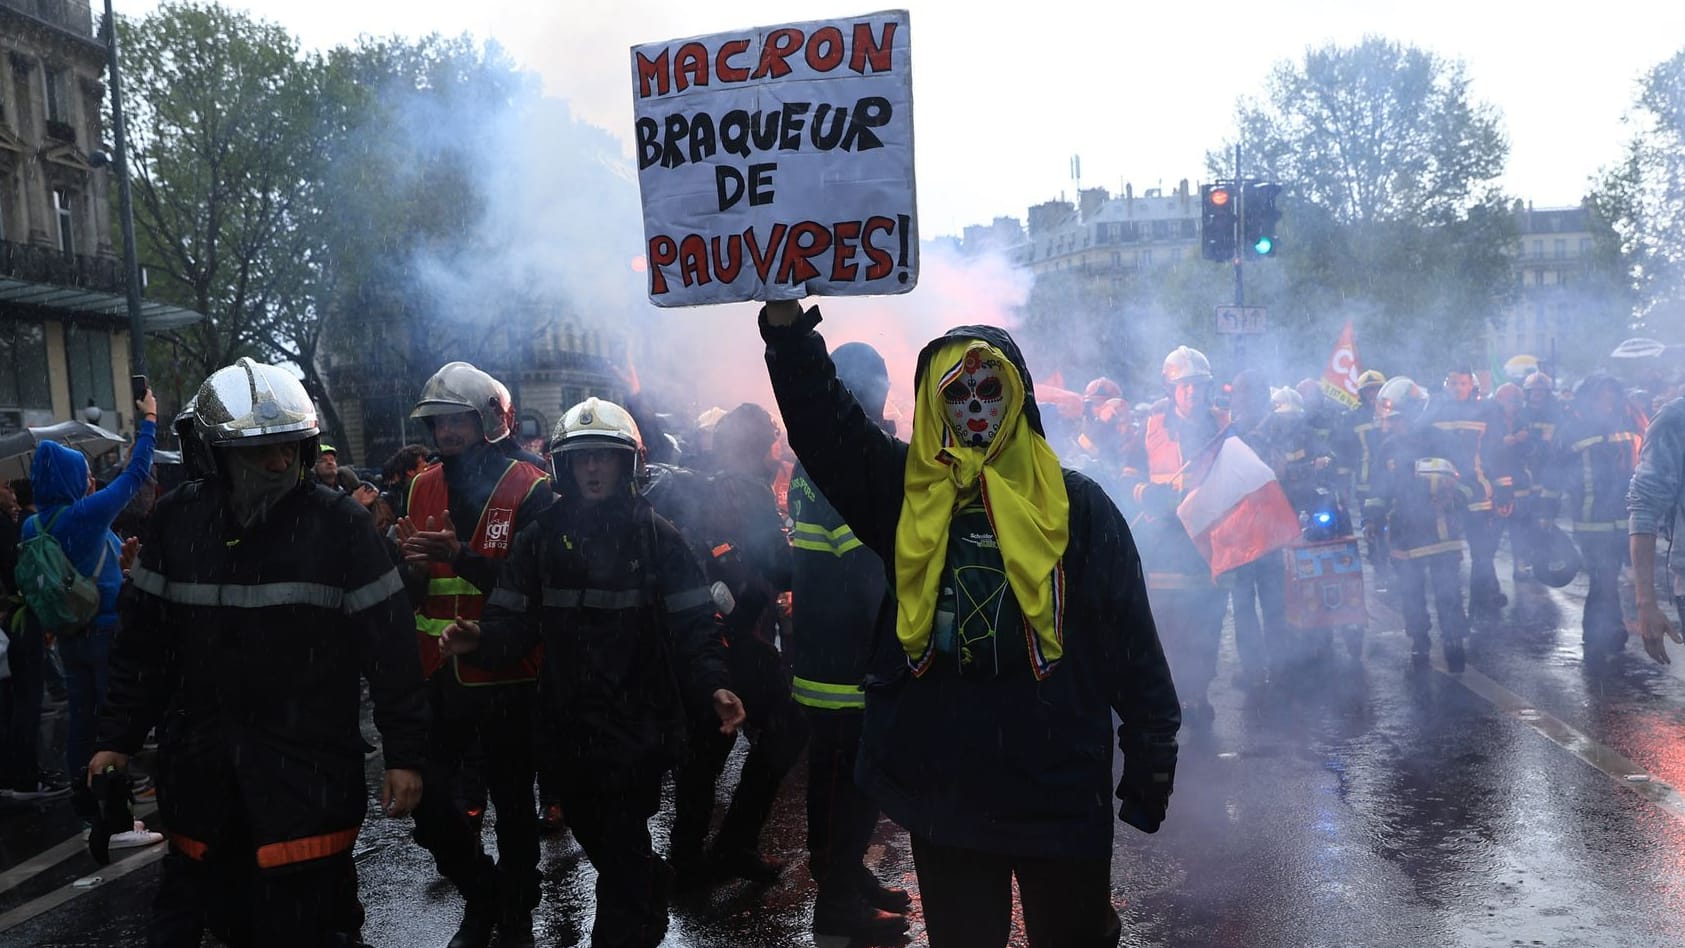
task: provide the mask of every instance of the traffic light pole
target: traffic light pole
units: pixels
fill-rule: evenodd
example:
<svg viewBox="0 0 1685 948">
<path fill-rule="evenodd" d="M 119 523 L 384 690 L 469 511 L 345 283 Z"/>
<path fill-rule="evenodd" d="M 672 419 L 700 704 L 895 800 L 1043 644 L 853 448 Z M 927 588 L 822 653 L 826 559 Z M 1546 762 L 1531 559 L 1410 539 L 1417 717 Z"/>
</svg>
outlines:
<svg viewBox="0 0 1685 948">
<path fill-rule="evenodd" d="M 1235 251 L 1233 263 L 1234 273 L 1234 305 L 1244 307 L 1243 259 L 1245 255 L 1242 246 L 1242 239 L 1245 232 L 1244 217 L 1246 213 L 1244 197 L 1236 203 L 1240 206 L 1234 220 L 1236 229 L 1234 243 Z M 1234 171 L 1235 191 L 1236 195 L 1243 195 L 1245 188 L 1241 176 L 1241 148 L 1238 141 L 1234 149 Z"/>
</svg>

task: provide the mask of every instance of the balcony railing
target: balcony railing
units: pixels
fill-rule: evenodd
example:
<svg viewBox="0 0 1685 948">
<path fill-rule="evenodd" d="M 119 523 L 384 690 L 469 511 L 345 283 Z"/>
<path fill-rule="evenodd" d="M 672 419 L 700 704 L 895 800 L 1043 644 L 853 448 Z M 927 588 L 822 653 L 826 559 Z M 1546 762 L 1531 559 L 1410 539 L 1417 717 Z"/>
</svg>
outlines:
<svg viewBox="0 0 1685 948">
<path fill-rule="evenodd" d="M 91 10 L 88 0 L 0 0 L 0 7 L 12 9 L 78 35 L 93 37 Z"/>
<path fill-rule="evenodd" d="M 0 278 L 120 294 L 126 292 L 120 260 L 65 253 L 51 247 L 0 240 Z"/>
</svg>

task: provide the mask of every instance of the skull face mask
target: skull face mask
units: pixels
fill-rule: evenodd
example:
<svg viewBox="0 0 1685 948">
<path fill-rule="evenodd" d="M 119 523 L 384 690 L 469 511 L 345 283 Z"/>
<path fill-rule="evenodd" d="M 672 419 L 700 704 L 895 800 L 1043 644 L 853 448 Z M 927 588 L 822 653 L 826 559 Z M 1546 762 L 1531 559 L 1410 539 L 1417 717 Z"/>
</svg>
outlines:
<svg viewBox="0 0 1685 948">
<path fill-rule="evenodd" d="M 989 445 L 998 433 L 1006 411 L 1006 387 L 1000 363 L 976 348 L 967 351 L 961 363 L 955 366 L 944 376 L 940 392 L 945 405 L 947 423 L 959 445 L 976 447 Z"/>
</svg>

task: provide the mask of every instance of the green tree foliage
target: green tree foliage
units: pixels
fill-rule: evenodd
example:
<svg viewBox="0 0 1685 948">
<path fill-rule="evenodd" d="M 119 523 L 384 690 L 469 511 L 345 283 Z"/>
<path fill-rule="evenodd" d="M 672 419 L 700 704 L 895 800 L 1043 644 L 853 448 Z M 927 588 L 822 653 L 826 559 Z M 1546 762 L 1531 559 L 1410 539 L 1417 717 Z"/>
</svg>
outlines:
<svg viewBox="0 0 1685 948">
<path fill-rule="evenodd" d="M 1242 100 L 1236 114 L 1245 175 L 1282 182 L 1282 239 L 1278 256 L 1250 268 L 1253 272 L 1279 268 L 1247 301 L 1271 307 L 1273 330 L 1302 336 L 1301 347 L 1326 353 L 1340 324 L 1353 317 L 1366 359 L 1387 371 L 1440 372 L 1450 361 L 1481 362 L 1483 330 L 1514 294 L 1509 255 L 1515 224 L 1496 182 L 1508 150 L 1494 109 L 1473 99 L 1462 65 L 1420 49 L 1370 37 L 1354 47 L 1329 46 L 1308 51 L 1302 62 L 1283 62 L 1271 74 L 1263 100 Z M 1207 156 L 1212 177 L 1232 177 L 1234 141 Z"/>
<path fill-rule="evenodd" d="M 1652 69 L 1642 80 L 1635 107 L 1627 119 L 1635 130 L 1619 162 L 1604 172 L 1591 198 L 1596 218 L 1608 225 L 1599 246 L 1626 274 L 1637 329 L 1675 341 L 1685 339 L 1685 219 L 1685 53 L 1684 49 Z"/>
<path fill-rule="evenodd" d="M 204 312 L 208 320 L 170 334 L 167 339 L 179 361 L 175 384 L 189 389 L 208 373 L 242 355 L 272 356 L 276 326 L 299 319 L 311 306 L 311 288 L 321 249 L 312 225 L 321 209 L 312 202 L 319 192 L 321 72 L 284 30 L 219 6 L 185 3 L 163 5 L 139 21 L 120 21 L 119 30 L 129 121 L 138 255 L 153 277 L 149 293 Z"/>
</svg>

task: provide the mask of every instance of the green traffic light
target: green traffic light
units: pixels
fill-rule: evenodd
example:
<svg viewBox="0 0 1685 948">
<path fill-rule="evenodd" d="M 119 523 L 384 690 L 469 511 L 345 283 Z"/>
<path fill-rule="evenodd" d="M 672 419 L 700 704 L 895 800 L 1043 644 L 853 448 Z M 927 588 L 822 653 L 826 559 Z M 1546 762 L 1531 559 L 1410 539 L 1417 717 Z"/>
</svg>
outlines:
<svg viewBox="0 0 1685 948">
<path fill-rule="evenodd" d="M 1268 255 L 1271 251 L 1273 247 L 1273 242 L 1269 237 L 1265 236 L 1258 239 L 1254 246 L 1255 252 L 1260 255 Z"/>
</svg>

